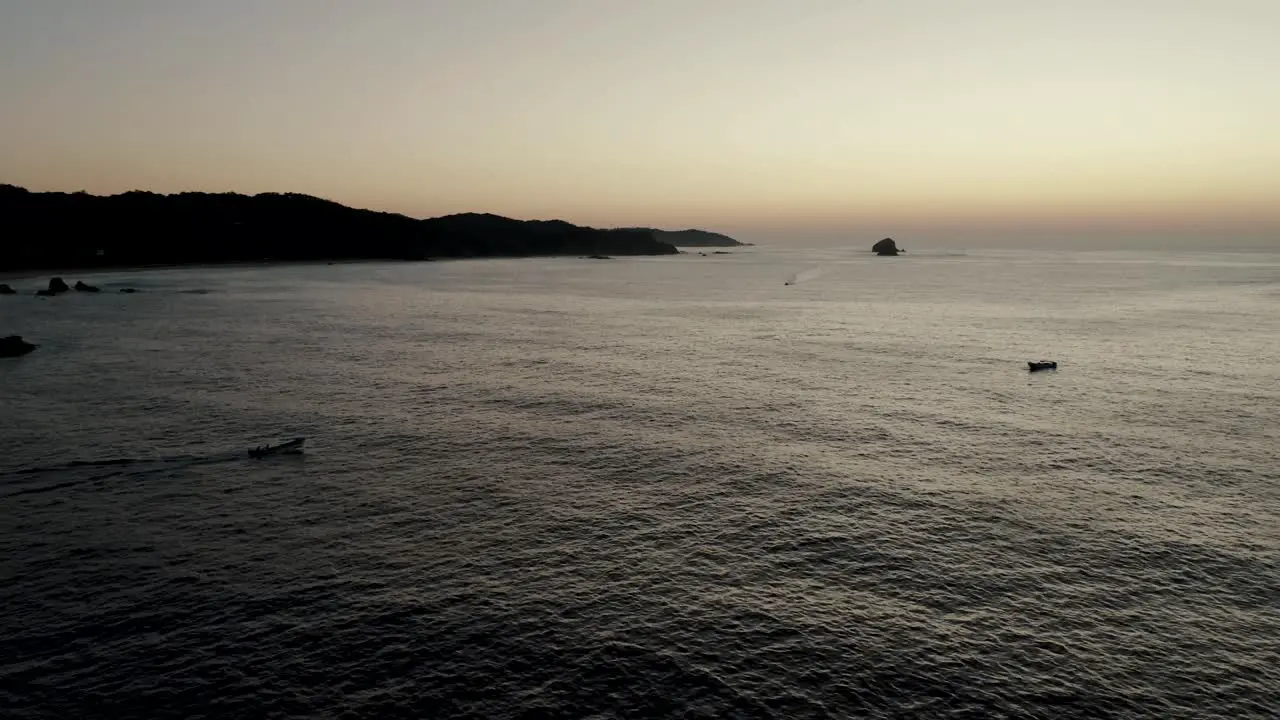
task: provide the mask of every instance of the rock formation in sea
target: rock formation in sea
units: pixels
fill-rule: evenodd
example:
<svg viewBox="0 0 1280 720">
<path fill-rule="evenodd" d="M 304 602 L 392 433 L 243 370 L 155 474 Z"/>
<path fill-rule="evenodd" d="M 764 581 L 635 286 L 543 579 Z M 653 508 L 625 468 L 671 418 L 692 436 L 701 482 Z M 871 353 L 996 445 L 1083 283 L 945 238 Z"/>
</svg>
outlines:
<svg viewBox="0 0 1280 720">
<path fill-rule="evenodd" d="M 16 357 L 27 354 L 33 351 L 37 346 L 23 340 L 21 336 L 15 335 L 0 338 L 0 357 Z"/>
<path fill-rule="evenodd" d="M 894 256 L 906 251 L 897 247 L 895 241 L 890 238 L 886 238 L 873 244 L 872 251 L 881 256 Z"/>
</svg>

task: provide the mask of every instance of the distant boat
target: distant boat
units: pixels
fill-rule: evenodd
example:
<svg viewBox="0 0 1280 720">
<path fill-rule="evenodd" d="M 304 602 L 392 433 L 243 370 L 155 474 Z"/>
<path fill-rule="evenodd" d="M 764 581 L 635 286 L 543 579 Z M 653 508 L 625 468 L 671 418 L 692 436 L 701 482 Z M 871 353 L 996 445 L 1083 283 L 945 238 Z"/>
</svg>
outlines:
<svg viewBox="0 0 1280 720">
<path fill-rule="evenodd" d="M 277 445 L 266 445 L 253 448 L 248 451 L 249 456 L 253 458 L 261 458 L 277 454 L 293 454 L 301 452 L 306 438 L 300 437 Z"/>
<path fill-rule="evenodd" d="M 1034 372 L 1046 370 L 1057 370 L 1057 361 L 1029 361 L 1028 364 L 1030 372 Z"/>
</svg>

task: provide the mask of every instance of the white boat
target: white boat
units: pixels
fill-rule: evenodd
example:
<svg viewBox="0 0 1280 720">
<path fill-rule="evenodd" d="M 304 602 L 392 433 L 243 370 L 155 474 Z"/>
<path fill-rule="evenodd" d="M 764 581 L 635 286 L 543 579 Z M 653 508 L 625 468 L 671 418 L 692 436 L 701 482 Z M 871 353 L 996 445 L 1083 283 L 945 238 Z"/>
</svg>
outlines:
<svg viewBox="0 0 1280 720">
<path fill-rule="evenodd" d="M 301 452 L 306 439 L 305 437 L 301 437 L 276 445 L 266 445 L 253 448 L 248 451 L 249 456 L 253 458 L 261 458 L 277 454 L 292 454 Z"/>
</svg>

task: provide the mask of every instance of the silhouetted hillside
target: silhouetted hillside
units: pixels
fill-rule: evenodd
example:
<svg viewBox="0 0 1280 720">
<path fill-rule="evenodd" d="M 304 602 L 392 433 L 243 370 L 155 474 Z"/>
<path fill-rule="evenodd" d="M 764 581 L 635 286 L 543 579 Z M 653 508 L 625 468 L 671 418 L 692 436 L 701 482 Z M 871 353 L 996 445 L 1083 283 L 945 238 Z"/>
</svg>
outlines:
<svg viewBox="0 0 1280 720">
<path fill-rule="evenodd" d="M 637 230 L 651 232 L 656 239 L 676 246 L 691 247 L 721 247 L 744 246 L 745 244 L 723 234 L 697 229 L 690 229 L 675 231 L 660 230 L 647 228 L 631 228 Z"/>
<path fill-rule="evenodd" d="M 580 227 L 561 221 L 523 221 L 487 214 L 464 214 L 421 220 L 397 214 L 350 208 L 334 202 L 299 194 L 180 193 L 171 195 L 134 191 L 108 197 L 82 193 L 38 193 L 10 185 L 0 185 L 0 270 L 273 260 L 363 259 L 410 259 L 542 255 L 653 255 L 678 253 L 673 245 L 658 240 L 647 230 L 608 230 Z"/>
</svg>

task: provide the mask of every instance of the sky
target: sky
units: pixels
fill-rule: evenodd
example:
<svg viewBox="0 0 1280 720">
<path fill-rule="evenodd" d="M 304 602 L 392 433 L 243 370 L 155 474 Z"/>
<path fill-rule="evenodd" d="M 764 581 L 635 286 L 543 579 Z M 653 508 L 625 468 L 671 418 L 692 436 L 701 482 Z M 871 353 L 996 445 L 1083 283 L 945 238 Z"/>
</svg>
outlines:
<svg viewBox="0 0 1280 720">
<path fill-rule="evenodd" d="M 1122 235 L 1250 238 L 1280 247 L 1280 0 L 1077 0 L 1066 4 L 1017 0 L 79 0 L 0 0 L 0 181 L 39 190 L 304 192 L 349 204 L 425 217 L 470 210 L 604 226 L 706 227 L 757 240 L 799 237 Z"/>
</svg>

